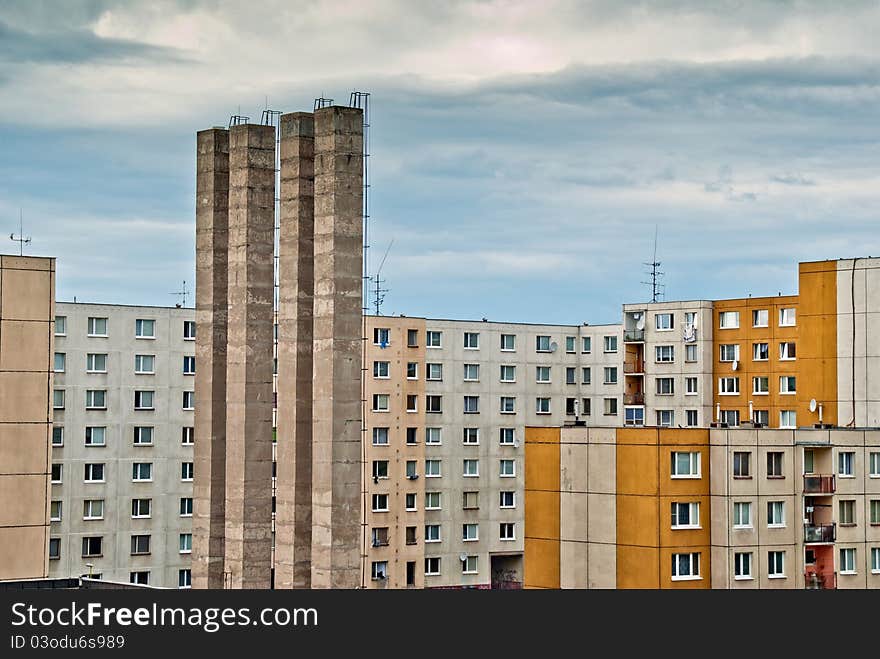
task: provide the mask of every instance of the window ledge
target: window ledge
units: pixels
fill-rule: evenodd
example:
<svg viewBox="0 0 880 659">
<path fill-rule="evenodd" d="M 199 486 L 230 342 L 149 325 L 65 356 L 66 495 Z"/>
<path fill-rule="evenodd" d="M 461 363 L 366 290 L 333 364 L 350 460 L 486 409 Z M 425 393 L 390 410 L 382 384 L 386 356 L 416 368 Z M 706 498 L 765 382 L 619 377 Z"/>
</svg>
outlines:
<svg viewBox="0 0 880 659">
<path fill-rule="evenodd" d="M 737 581 L 750 581 L 755 579 L 751 576 L 734 576 L 734 580 Z"/>
<path fill-rule="evenodd" d="M 841 522 L 837 524 L 841 527 L 855 527 L 858 525 L 855 523 L 845 523 Z"/>
<path fill-rule="evenodd" d="M 747 475 L 734 475 L 733 478 L 735 480 L 751 480 L 753 476 Z"/>
<path fill-rule="evenodd" d="M 783 579 L 787 578 L 787 576 L 783 574 L 769 574 L 767 578 L 770 579 Z"/>
<path fill-rule="evenodd" d="M 841 575 L 848 576 L 857 575 L 857 571 L 840 571 L 839 574 Z"/>
<path fill-rule="evenodd" d="M 691 581 L 702 580 L 702 576 L 697 575 L 695 576 L 672 576 L 670 581 Z"/>
<path fill-rule="evenodd" d="M 767 479 L 770 480 L 784 480 L 786 476 L 782 475 L 767 475 Z"/>
<path fill-rule="evenodd" d="M 837 474 L 838 477 L 844 479 L 854 479 L 855 477 L 854 475 L 850 474 Z"/>
<path fill-rule="evenodd" d="M 677 526 L 672 526 L 671 529 L 674 530 L 699 530 L 703 527 L 699 525 L 679 525 Z"/>
<path fill-rule="evenodd" d="M 755 528 L 751 525 L 733 525 L 733 529 L 736 530 L 752 530 Z"/>
<path fill-rule="evenodd" d="M 695 480 L 697 479 L 701 479 L 701 475 L 671 475 L 670 478 L 673 479 L 691 479 Z"/>
<path fill-rule="evenodd" d="M 768 529 L 782 529 L 786 528 L 786 524 L 768 524 Z"/>
</svg>

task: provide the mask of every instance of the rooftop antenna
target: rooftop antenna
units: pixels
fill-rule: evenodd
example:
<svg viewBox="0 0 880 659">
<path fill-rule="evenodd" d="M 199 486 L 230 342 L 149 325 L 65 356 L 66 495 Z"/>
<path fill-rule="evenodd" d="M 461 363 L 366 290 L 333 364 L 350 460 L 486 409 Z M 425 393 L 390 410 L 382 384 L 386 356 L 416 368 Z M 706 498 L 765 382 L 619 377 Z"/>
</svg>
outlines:
<svg viewBox="0 0 880 659">
<path fill-rule="evenodd" d="M 14 233 L 10 233 L 10 239 L 15 242 L 19 242 L 20 252 L 20 256 L 23 256 L 23 248 L 25 244 L 28 244 L 32 241 L 30 236 L 25 237 L 23 233 L 23 216 L 21 208 L 20 210 L 20 228 L 19 235 L 16 237 Z"/>
<path fill-rule="evenodd" d="M 651 286 L 652 293 L 651 302 L 654 303 L 658 302 L 665 293 L 665 285 L 659 283 L 659 278 L 665 274 L 660 270 L 661 262 L 657 261 L 657 248 L 658 228 L 655 224 L 654 253 L 652 262 L 642 264 L 650 268 L 646 273 L 650 277 L 650 281 L 642 281 L 643 284 Z"/>
<path fill-rule="evenodd" d="M 392 245 L 394 241 L 392 238 L 374 277 L 373 276 L 372 281 L 375 285 L 374 292 L 374 298 L 373 303 L 375 307 L 375 315 L 381 315 L 380 312 L 381 305 L 384 301 L 385 295 L 390 289 L 381 288 L 381 284 L 387 280 L 380 279 L 380 274 Z"/>
<path fill-rule="evenodd" d="M 168 294 L 172 295 L 181 296 L 181 302 L 177 303 L 176 305 L 178 308 L 182 306 L 185 307 L 186 303 L 187 297 L 189 293 L 187 289 L 186 281 L 184 280 L 182 283 L 182 289 L 177 292 L 172 292 Z"/>
</svg>

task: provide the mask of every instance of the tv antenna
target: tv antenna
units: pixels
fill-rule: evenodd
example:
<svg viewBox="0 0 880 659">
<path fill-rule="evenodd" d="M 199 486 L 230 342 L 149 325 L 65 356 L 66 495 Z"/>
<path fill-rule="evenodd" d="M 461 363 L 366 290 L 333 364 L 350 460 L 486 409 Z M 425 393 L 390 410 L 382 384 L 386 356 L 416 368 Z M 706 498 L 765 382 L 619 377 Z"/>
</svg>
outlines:
<svg viewBox="0 0 880 659">
<path fill-rule="evenodd" d="M 658 228 L 655 224 L 654 253 L 652 262 L 642 263 L 650 269 L 645 273 L 650 277 L 650 281 L 642 281 L 643 284 L 651 286 L 652 293 L 651 302 L 654 303 L 660 301 L 660 298 L 665 296 L 665 285 L 659 283 L 659 278 L 665 274 L 660 269 L 661 263 L 657 259 L 657 246 Z"/>
<path fill-rule="evenodd" d="M 375 309 L 375 315 L 381 315 L 380 312 L 381 305 L 384 301 L 385 295 L 389 290 L 381 287 L 381 284 L 385 283 L 386 280 L 380 279 L 380 274 L 392 245 L 393 245 L 394 240 L 392 239 L 388 246 L 375 275 L 371 280 L 375 287 L 373 290 L 374 296 L 373 302 Z"/>
<path fill-rule="evenodd" d="M 20 208 L 20 229 L 19 234 L 16 238 L 14 232 L 10 234 L 10 239 L 15 242 L 19 242 L 20 252 L 20 256 L 23 256 L 23 247 L 31 242 L 31 237 L 29 236 L 25 237 L 23 233 L 23 218 L 22 211 Z"/>
<path fill-rule="evenodd" d="M 178 308 L 182 306 L 185 307 L 186 305 L 187 296 L 189 295 L 189 291 L 187 289 L 186 281 L 184 280 L 182 284 L 182 289 L 177 292 L 172 292 L 168 294 L 175 295 L 181 297 L 181 302 L 177 303 L 176 305 Z"/>
</svg>

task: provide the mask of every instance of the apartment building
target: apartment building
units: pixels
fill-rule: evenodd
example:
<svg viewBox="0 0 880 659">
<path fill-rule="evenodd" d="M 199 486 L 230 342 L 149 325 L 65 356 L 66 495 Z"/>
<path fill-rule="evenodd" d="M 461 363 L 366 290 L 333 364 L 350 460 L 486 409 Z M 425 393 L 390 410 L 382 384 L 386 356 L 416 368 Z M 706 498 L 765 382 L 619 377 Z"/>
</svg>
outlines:
<svg viewBox="0 0 880 659">
<path fill-rule="evenodd" d="M 50 441 L 53 409 L 51 405 L 55 270 L 55 259 L 0 255 L 0 503 L 0 580 L 41 578 L 48 575 L 48 556 L 54 546 L 49 534 Z"/>
<path fill-rule="evenodd" d="M 55 313 L 52 455 L 50 577 L 72 577 L 88 574 L 106 579 L 167 587 L 189 587 L 190 571 L 193 461 L 194 353 L 195 326 L 192 309 L 65 303 L 58 302 Z"/>
<path fill-rule="evenodd" d="M 526 428 L 525 588 L 643 588 L 880 589 L 880 431 L 869 429 L 746 429 L 587 428 L 570 426 Z"/>
</svg>

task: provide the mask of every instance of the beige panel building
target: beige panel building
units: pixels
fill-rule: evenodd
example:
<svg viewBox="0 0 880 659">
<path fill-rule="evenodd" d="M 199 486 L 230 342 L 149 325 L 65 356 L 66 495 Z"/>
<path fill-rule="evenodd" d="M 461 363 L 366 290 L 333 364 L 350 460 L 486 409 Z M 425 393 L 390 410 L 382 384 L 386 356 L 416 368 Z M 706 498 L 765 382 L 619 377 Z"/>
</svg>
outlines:
<svg viewBox="0 0 880 659">
<path fill-rule="evenodd" d="M 0 502 L 0 579 L 40 578 L 48 576 L 48 557 L 54 545 L 49 536 L 50 441 L 53 415 L 52 404 L 53 375 L 52 370 L 55 270 L 55 258 L 19 257 L 2 255 L 0 259 Z"/>
</svg>

